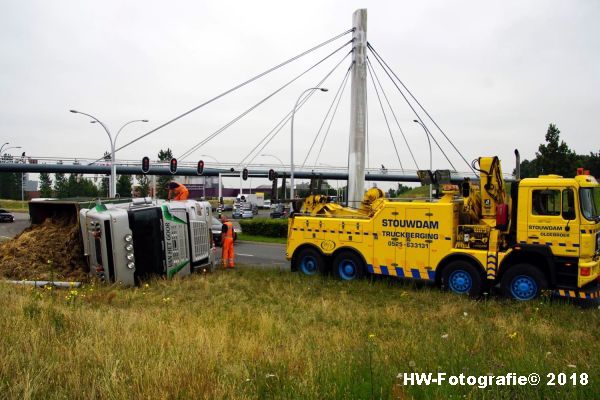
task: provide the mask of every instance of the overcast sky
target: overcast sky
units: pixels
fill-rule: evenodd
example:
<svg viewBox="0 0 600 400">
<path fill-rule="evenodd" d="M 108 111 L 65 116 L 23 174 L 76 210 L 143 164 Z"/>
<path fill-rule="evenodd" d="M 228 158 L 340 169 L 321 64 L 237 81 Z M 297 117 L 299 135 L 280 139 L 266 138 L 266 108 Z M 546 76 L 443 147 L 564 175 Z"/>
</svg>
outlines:
<svg viewBox="0 0 600 400">
<path fill-rule="evenodd" d="M 151 122 L 128 125 L 118 139 L 117 147 L 257 74 L 352 27 L 352 13 L 360 7 L 368 10 L 368 39 L 469 160 L 482 155 L 500 155 L 508 172 L 513 168 L 513 149 L 518 146 L 524 159 L 533 157 L 550 123 L 556 123 L 565 141 L 579 154 L 600 149 L 597 114 L 600 109 L 600 1 L 370 1 L 160 1 L 4 1 L 0 18 L 0 143 L 10 142 L 35 157 L 98 157 L 109 148 L 107 135 L 87 118 L 67 112 L 71 108 L 95 115 L 115 133 L 128 120 L 147 118 Z M 155 158 L 159 149 L 170 147 L 177 157 L 334 49 L 335 45 L 295 63 L 164 128 L 118 153 L 117 159 Z M 290 110 L 303 90 L 316 84 L 342 57 L 341 52 L 194 153 L 186 161 L 195 161 L 207 154 L 223 162 L 239 162 L 262 137 Z M 350 62 L 346 60 L 324 85 L 330 92 L 316 94 L 296 116 L 296 162 L 303 160 Z M 400 168 L 375 93 L 369 91 L 369 162 L 372 167 Z M 429 163 L 426 137 L 394 87 L 379 70 L 379 76 L 421 168 Z M 348 85 L 318 163 L 347 166 L 349 111 Z M 289 162 L 289 124 L 263 151 Z M 394 122 L 392 131 L 405 169 L 415 166 Z M 437 132 L 433 132 L 459 171 L 468 168 Z M 449 167 L 438 149 L 434 149 L 433 169 Z M 277 163 L 272 157 L 258 157 L 254 162 Z"/>
</svg>

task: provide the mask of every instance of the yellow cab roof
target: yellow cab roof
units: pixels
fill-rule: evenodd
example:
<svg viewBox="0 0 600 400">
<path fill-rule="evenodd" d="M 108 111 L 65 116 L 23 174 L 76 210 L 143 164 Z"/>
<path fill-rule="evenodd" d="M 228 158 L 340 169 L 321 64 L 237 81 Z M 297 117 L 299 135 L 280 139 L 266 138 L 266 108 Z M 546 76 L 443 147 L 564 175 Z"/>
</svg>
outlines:
<svg viewBox="0 0 600 400">
<path fill-rule="evenodd" d="M 599 185 L 597 180 L 592 175 L 578 175 L 573 178 L 565 178 L 559 175 L 541 175 L 536 178 L 526 178 L 521 180 L 521 184 L 525 186 L 541 187 L 556 186 L 567 186 L 590 187 L 598 187 Z"/>
</svg>

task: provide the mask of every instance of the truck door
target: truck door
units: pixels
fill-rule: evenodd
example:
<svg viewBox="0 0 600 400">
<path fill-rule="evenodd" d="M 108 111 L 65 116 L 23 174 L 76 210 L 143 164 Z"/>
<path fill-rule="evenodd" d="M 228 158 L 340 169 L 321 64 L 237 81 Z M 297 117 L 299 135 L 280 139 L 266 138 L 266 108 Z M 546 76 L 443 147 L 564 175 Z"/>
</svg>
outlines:
<svg viewBox="0 0 600 400">
<path fill-rule="evenodd" d="M 578 210 L 575 206 L 575 191 L 570 188 L 541 188 L 531 190 L 528 206 L 527 243 L 550 246 L 554 255 L 558 256 L 579 257 L 580 235 Z"/>
<path fill-rule="evenodd" d="M 404 247 L 405 247 L 405 257 L 406 261 L 405 266 L 407 276 L 418 279 L 429 279 L 429 272 L 433 270 L 430 265 L 430 249 L 432 241 L 430 237 L 431 230 L 430 227 L 431 222 L 430 217 L 431 213 L 429 208 L 412 208 L 408 207 L 406 210 L 404 223 L 406 236 Z"/>
<path fill-rule="evenodd" d="M 400 254 L 403 259 L 403 242 L 398 236 L 398 228 L 400 220 L 396 207 L 391 206 L 387 206 L 380 212 L 373 225 L 373 265 L 368 267 L 369 272 L 380 274 L 397 276 L 403 276 L 397 273 L 397 268 L 402 266 L 403 260 L 399 260 Z"/>
</svg>

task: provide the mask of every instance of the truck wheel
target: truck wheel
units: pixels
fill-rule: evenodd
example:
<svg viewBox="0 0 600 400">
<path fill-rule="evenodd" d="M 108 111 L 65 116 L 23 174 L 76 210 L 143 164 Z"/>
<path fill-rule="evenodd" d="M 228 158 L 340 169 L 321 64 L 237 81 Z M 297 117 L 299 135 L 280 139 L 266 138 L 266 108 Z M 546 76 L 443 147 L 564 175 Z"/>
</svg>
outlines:
<svg viewBox="0 0 600 400">
<path fill-rule="evenodd" d="M 444 268 L 442 274 L 442 286 L 455 293 L 460 294 L 467 294 L 472 297 L 477 297 L 482 293 L 483 287 L 483 280 L 481 272 L 471 263 L 467 261 L 453 261 Z"/>
<path fill-rule="evenodd" d="M 538 297 L 547 287 L 547 281 L 545 276 L 539 269 L 532 265 L 528 264 L 517 264 L 509 269 L 503 276 L 501 282 L 501 288 L 504 296 L 521 301 L 531 300 Z"/>
<path fill-rule="evenodd" d="M 317 250 L 310 248 L 306 248 L 301 250 L 295 258 L 295 269 L 302 272 L 304 275 L 312 276 L 324 271 L 324 267 L 325 265 L 323 257 Z"/>
<path fill-rule="evenodd" d="M 364 273 L 364 264 L 361 258 L 353 252 L 347 251 L 342 251 L 333 259 L 333 270 L 336 277 L 342 280 L 351 281 L 363 277 Z"/>
</svg>

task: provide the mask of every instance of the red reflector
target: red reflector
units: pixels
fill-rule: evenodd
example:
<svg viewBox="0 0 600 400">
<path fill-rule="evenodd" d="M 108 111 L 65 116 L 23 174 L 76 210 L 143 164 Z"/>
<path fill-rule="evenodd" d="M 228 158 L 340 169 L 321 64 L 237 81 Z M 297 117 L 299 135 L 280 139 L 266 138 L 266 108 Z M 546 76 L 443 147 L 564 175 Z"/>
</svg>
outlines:
<svg viewBox="0 0 600 400">
<path fill-rule="evenodd" d="M 587 267 L 583 267 L 585 268 L 581 268 L 580 273 L 581 276 L 590 276 L 591 270 L 591 268 Z"/>
</svg>

